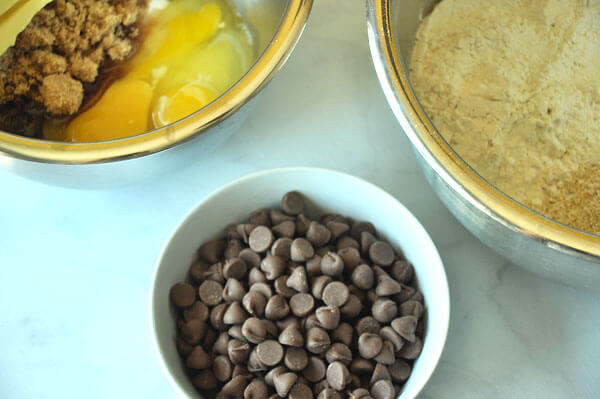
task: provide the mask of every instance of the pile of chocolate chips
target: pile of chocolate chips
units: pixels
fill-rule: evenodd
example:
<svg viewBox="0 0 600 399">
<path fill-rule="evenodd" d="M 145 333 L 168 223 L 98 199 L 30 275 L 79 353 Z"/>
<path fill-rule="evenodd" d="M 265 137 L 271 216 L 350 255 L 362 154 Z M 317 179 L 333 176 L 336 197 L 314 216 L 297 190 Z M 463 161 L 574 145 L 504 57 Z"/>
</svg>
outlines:
<svg viewBox="0 0 600 399">
<path fill-rule="evenodd" d="M 198 259 L 189 269 L 189 282 L 175 284 L 170 291 L 171 300 L 179 312 L 177 348 L 186 366 L 193 384 L 207 398 L 274 399 L 278 398 L 303 399 L 307 398 L 328 399 L 392 399 L 399 395 L 403 384 L 410 376 L 413 362 L 420 354 L 423 343 L 423 295 L 412 285 L 414 268 L 386 242 L 378 239 L 373 225 L 368 222 L 353 222 L 346 217 L 330 213 L 313 222 L 304 215 L 304 198 L 297 192 L 289 192 L 282 198 L 281 209 L 262 209 L 253 213 L 247 222 L 228 227 L 226 238 L 206 243 L 199 248 Z"/>
</svg>

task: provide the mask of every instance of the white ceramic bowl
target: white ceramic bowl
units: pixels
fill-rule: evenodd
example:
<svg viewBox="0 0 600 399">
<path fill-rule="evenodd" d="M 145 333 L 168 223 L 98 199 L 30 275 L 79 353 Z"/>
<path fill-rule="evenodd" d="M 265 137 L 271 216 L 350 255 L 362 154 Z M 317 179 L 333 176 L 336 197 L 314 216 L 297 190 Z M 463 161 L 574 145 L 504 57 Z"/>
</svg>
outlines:
<svg viewBox="0 0 600 399">
<path fill-rule="evenodd" d="M 379 188 L 359 178 L 333 171 L 311 168 L 279 168 L 251 174 L 226 185 L 203 200 L 178 224 L 162 251 L 156 264 L 152 282 L 150 300 L 150 322 L 156 354 L 167 377 L 175 389 L 184 397 L 201 398 L 188 379 L 176 349 L 175 313 L 169 299 L 170 288 L 174 284 L 184 280 L 200 243 L 222 236 L 227 225 L 245 220 L 252 211 L 260 208 L 278 206 L 281 198 L 287 191 L 298 190 L 307 197 L 308 217 L 313 213 L 335 212 L 358 220 L 366 220 L 372 222 L 381 236 L 386 239 L 414 265 L 418 285 L 424 296 L 426 309 L 426 331 L 422 353 L 415 363 L 412 375 L 405 385 L 400 399 L 413 398 L 421 391 L 433 372 L 439 360 L 445 343 L 449 320 L 449 295 L 447 281 L 443 265 L 435 246 L 423 227 L 409 211 L 393 197 Z"/>
</svg>

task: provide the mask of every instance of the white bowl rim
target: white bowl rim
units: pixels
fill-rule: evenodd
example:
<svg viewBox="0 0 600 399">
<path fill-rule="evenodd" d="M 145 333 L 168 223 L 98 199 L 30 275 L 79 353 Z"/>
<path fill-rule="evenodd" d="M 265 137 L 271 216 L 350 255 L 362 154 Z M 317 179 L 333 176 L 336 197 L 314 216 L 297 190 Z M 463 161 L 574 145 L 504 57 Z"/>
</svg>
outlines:
<svg viewBox="0 0 600 399">
<path fill-rule="evenodd" d="M 414 388 L 414 394 L 413 398 L 421 392 L 429 380 L 439 364 L 447 339 L 450 317 L 450 299 L 448 281 L 444 266 L 436 246 L 431 237 L 417 218 L 398 200 L 382 188 L 362 178 L 346 173 L 326 168 L 302 166 L 288 166 L 264 169 L 246 174 L 234 179 L 211 192 L 189 210 L 178 222 L 169 234 L 163 245 L 155 263 L 151 279 L 148 302 L 148 314 L 153 350 L 160 363 L 160 367 L 171 385 L 181 397 L 187 397 L 186 393 L 175 379 L 164 360 L 165 356 L 160 348 L 154 316 L 155 308 L 154 304 L 157 276 L 164 256 L 172 240 L 184 223 L 189 220 L 194 213 L 206 203 L 234 186 L 250 180 L 256 179 L 273 174 L 285 173 L 324 173 L 356 181 L 357 183 L 369 186 L 391 200 L 408 214 L 419 228 L 424 232 L 434 251 L 431 255 L 438 267 L 443 290 L 437 294 L 442 296 L 442 303 L 447 305 L 440 309 L 436 317 L 441 318 L 440 322 L 444 330 L 428 331 L 428 336 L 435 335 L 429 342 L 435 355 L 432 362 L 426 367 L 422 378 Z"/>
</svg>

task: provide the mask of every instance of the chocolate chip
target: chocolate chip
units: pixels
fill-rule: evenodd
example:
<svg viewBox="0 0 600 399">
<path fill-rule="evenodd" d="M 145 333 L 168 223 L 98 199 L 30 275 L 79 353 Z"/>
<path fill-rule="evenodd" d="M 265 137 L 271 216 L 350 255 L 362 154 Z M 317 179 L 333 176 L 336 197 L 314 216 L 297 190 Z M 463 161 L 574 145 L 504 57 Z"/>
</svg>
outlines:
<svg viewBox="0 0 600 399">
<path fill-rule="evenodd" d="M 273 382 L 274 377 L 280 374 L 287 372 L 287 368 L 285 366 L 281 365 L 274 368 L 273 368 L 266 373 L 264 377 L 266 384 L 270 386 L 274 386 L 274 380 Z"/>
<path fill-rule="evenodd" d="M 310 356 L 307 367 L 302 371 L 302 375 L 310 382 L 315 383 L 320 381 L 325 378 L 326 372 L 326 366 L 323 360 L 316 356 Z"/>
<path fill-rule="evenodd" d="M 190 368 L 197 369 L 206 369 L 212 366 L 212 360 L 210 356 L 206 353 L 202 347 L 202 346 L 197 345 L 188 356 L 186 362 L 186 366 Z"/>
<path fill-rule="evenodd" d="M 267 333 L 266 327 L 263 322 L 259 318 L 252 317 L 245 320 L 241 328 L 241 332 L 245 339 L 252 343 L 257 344 L 264 341 L 266 337 Z"/>
<path fill-rule="evenodd" d="M 353 248 L 357 250 L 359 249 L 359 245 L 358 241 L 357 241 L 351 237 L 347 236 L 344 236 L 339 238 L 336 244 L 336 248 L 338 252 L 346 248 Z"/>
<path fill-rule="evenodd" d="M 226 279 L 233 278 L 238 279 L 242 279 L 246 275 L 247 269 L 247 265 L 242 259 L 238 258 L 231 258 L 226 261 L 223 267 L 223 274 Z"/>
<path fill-rule="evenodd" d="M 340 307 L 344 305 L 348 299 L 349 293 L 348 287 L 344 283 L 337 281 L 335 281 L 330 283 L 324 288 L 322 296 L 322 300 L 326 305 L 331 306 Z"/>
<path fill-rule="evenodd" d="M 355 239 L 360 239 L 361 233 L 364 231 L 366 231 L 374 235 L 375 235 L 376 232 L 374 227 L 372 223 L 364 221 L 361 221 L 354 224 L 351 229 L 351 236 Z"/>
<path fill-rule="evenodd" d="M 395 395 L 395 390 L 391 381 L 387 380 L 379 380 L 374 383 L 371 388 L 370 392 L 373 399 L 394 399 Z"/>
<path fill-rule="evenodd" d="M 252 292 L 257 292 L 263 295 L 267 300 L 271 298 L 273 294 L 271 287 L 266 283 L 254 283 L 256 284 L 251 285 L 249 291 Z"/>
<path fill-rule="evenodd" d="M 313 399 L 313 394 L 310 388 L 305 384 L 301 383 L 296 383 L 292 388 L 288 396 L 288 399 Z"/>
<path fill-rule="evenodd" d="M 284 212 L 290 215 L 298 215 L 303 211 L 304 207 L 304 201 L 303 197 L 299 192 L 295 191 L 290 191 L 284 195 L 281 202 L 282 208 Z"/>
<path fill-rule="evenodd" d="M 350 274 L 361 262 L 360 254 L 356 248 L 350 247 L 346 247 L 337 251 L 338 254 L 342 259 L 344 263 L 344 270 Z"/>
<path fill-rule="evenodd" d="M 206 324 L 203 320 L 193 319 L 186 322 L 181 325 L 181 331 L 183 339 L 189 344 L 194 345 L 198 344 L 202 338 L 203 338 L 207 328 Z"/>
<path fill-rule="evenodd" d="M 286 260 L 290 258 L 290 253 L 292 241 L 291 238 L 286 237 L 282 237 L 277 239 L 272 245 L 271 250 L 272 255 L 279 256 Z"/>
<path fill-rule="evenodd" d="M 233 369 L 233 366 L 230 361 L 226 356 L 221 355 L 214 358 L 213 364 L 213 371 L 215 376 L 217 380 L 223 382 L 229 380 L 231 377 Z"/>
<path fill-rule="evenodd" d="M 356 331 L 359 336 L 365 333 L 369 333 L 378 334 L 380 330 L 380 323 L 371 316 L 366 316 L 361 318 L 356 325 Z"/>
<path fill-rule="evenodd" d="M 350 381 L 350 373 L 345 365 L 340 362 L 336 361 L 329 364 L 326 372 L 328 384 L 334 389 L 338 391 L 342 391 Z"/>
<path fill-rule="evenodd" d="M 261 256 L 249 248 L 245 248 L 240 251 L 238 257 L 241 259 L 250 267 L 253 268 L 259 267 L 261 260 Z"/>
<path fill-rule="evenodd" d="M 347 318 L 350 319 L 357 317 L 360 313 L 363 307 L 362 303 L 358 297 L 354 295 L 349 295 L 347 301 L 340 310 L 342 315 Z"/>
<path fill-rule="evenodd" d="M 295 347 L 288 347 L 285 354 L 284 359 L 284 363 L 290 370 L 295 371 L 300 371 L 304 369 L 308 364 L 308 354 L 304 349 Z"/>
<path fill-rule="evenodd" d="M 299 317 L 303 317 L 311 313 L 314 307 L 314 299 L 312 295 L 305 293 L 299 293 L 292 296 L 289 305 L 291 310 L 293 314 Z"/>
<path fill-rule="evenodd" d="M 270 247 L 274 239 L 273 234 L 269 228 L 265 226 L 258 226 L 253 229 L 249 236 L 248 242 L 251 249 L 257 253 L 261 253 L 267 251 Z"/>
<path fill-rule="evenodd" d="M 212 308 L 209 318 L 210 320 L 210 324 L 216 329 L 220 331 L 225 331 L 228 327 L 223 321 L 223 318 L 228 306 L 228 305 L 223 303 Z"/>
<path fill-rule="evenodd" d="M 312 221 L 309 225 L 308 229 L 306 233 L 306 238 L 316 247 L 320 247 L 325 245 L 331 238 L 331 233 L 327 227 L 317 222 Z"/>
<path fill-rule="evenodd" d="M 318 276 L 313 278 L 311 282 L 312 289 L 312 293 L 314 297 L 320 300 L 322 299 L 323 290 L 332 280 L 333 279 L 329 276 L 320 275 Z"/>
<path fill-rule="evenodd" d="M 391 326 L 395 332 L 403 338 L 410 342 L 414 342 L 416 337 L 415 336 L 415 332 L 417 325 L 417 317 L 410 315 L 394 319 L 391 323 Z"/>
<path fill-rule="evenodd" d="M 259 209 L 252 213 L 248 220 L 249 222 L 250 223 L 255 225 L 270 226 L 270 222 L 269 209 L 263 208 L 264 209 Z"/>
<path fill-rule="evenodd" d="M 396 317 L 398 312 L 398 308 L 395 302 L 391 300 L 387 299 L 378 299 L 373 303 L 372 308 L 372 313 L 374 318 L 378 321 L 382 323 L 387 323 L 391 321 Z"/>
<path fill-rule="evenodd" d="M 306 347 L 308 351 L 312 353 L 317 354 L 325 353 L 329 348 L 331 344 L 330 338 L 326 331 L 321 328 L 317 327 L 312 327 L 307 330 L 306 335 Z"/>
<path fill-rule="evenodd" d="M 307 231 L 311 221 L 303 214 L 299 214 L 296 218 L 296 234 L 300 236 L 304 236 L 305 235 Z"/>
<path fill-rule="evenodd" d="M 295 290 L 287 286 L 287 284 L 288 276 L 284 275 L 282 275 L 276 279 L 273 285 L 277 294 L 281 295 L 289 299 L 290 298 L 297 293 Z"/>
<path fill-rule="evenodd" d="M 340 222 L 334 221 L 330 221 L 326 223 L 327 228 L 330 230 L 331 234 L 331 240 L 334 241 L 349 231 L 350 228 L 348 224 Z"/>
<path fill-rule="evenodd" d="M 335 340 L 343 343 L 348 346 L 351 344 L 353 335 L 353 328 L 348 322 L 343 322 L 333 331 L 332 336 Z"/>
<path fill-rule="evenodd" d="M 243 296 L 242 303 L 244 308 L 249 314 L 261 317 L 264 315 L 265 308 L 267 303 L 267 300 L 264 295 L 257 291 L 250 291 Z"/>
<path fill-rule="evenodd" d="M 279 331 L 277 327 L 273 321 L 264 319 L 262 320 L 266 327 L 267 331 L 267 335 L 271 338 L 277 338 L 279 333 Z"/>
<path fill-rule="evenodd" d="M 339 324 L 341 315 L 339 308 L 335 307 L 327 306 L 316 308 L 315 315 L 320 324 L 323 328 L 328 330 L 332 330 L 337 328 Z"/>
<path fill-rule="evenodd" d="M 176 342 L 176 347 L 178 352 L 182 357 L 186 357 L 192 352 L 193 348 L 193 346 L 184 341 L 181 337 L 179 337 Z"/>
<path fill-rule="evenodd" d="M 351 392 L 348 399 L 372 399 L 368 390 L 364 388 L 357 388 Z"/>
<path fill-rule="evenodd" d="M 209 312 L 208 308 L 202 301 L 197 301 L 190 306 L 184 309 L 183 315 L 186 321 L 196 320 L 207 321 L 209 316 Z"/>
<path fill-rule="evenodd" d="M 379 363 L 377 363 L 372 374 L 369 384 L 372 385 L 376 382 L 380 380 L 387 380 L 391 381 L 392 380 L 387 366 L 383 364 Z"/>
<path fill-rule="evenodd" d="M 350 365 L 350 370 L 354 373 L 367 375 L 365 374 L 371 374 L 374 368 L 373 363 L 370 361 L 361 357 L 358 357 L 353 359 Z"/>
<path fill-rule="evenodd" d="M 218 304 L 222 301 L 223 287 L 220 283 L 211 280 L 207 280 L 202 283 L 199 288 L 199 296 L 202 301 L 206 304 L 210 306 L 214 306 Z"/>
<path fill-rule="evenodd" d="M 322 258 L 320 255 L 315 254 L 313 257 L 306 262 L 306 267 L 307 275 L 312 277 L 321 275 L 321 266 L 320 266 Z"/>
<path fill-rule="evenodd" d="M 247 380 L 248 382 L 249 377 L 244 375 L 239 375 L 234 377 L 228 382 L 223 386 L 222 391 L 225 395 L 232 397 L 243 397 L 243 393 L 247 385 Z"/>
<path fill-rule="evenodd" d="M 394 345 L 389 341 L 385 340 L 383 343 L 382 348 L 379 354 L 375 357 L 375 361 L 382 364 L 389 365 L 393 364 L 395 362 Z"/>
<path fill-rule="evenodd" d="M 390 296 L 398 293 L 402 290 L 400 283 L 388 276 L 383 276 L 379 278 L 378 284 L 375 290 L 376 295 L 381 296 Z"/>
<path fill-rule="evenodd" d="M 321 272 L 326 275 L 333 276 L 337 276 L 341 275 L 344 269 L 344 263 L 341 257 L 337 253 L 329 252 L 321 259 Z"/>
<path fill-rule="evenodd" d="M 396 359 L 395 363 L 387 367 L 392 379 L 395 383 L 404 383 L 409 377 L 411 373 L 411 368 L 409 364 L 404 360 L 400 359 Z"/>
<path fill-rule="evenodd" d="M 223 253 L 225 249 L 226 245 L 224 240 L 214 240 L 216 241 L 211 241 L 201 245 L 198 251 L 200 258 L 212 264 L 218 262 Z"/>
<path fill-rule="evenodd" d="M 205 280 L 204 279 L 204 274 L 210 265 L 206 262 L 202 260 L 196 260 L 190 267 L 189 271 L 189 275 L 192 281 L 196 283 L 200 283 Z"/>
<path fill-rule="evenodd" d="M 299 266 L 294 268 L 291 274 L 288 278 L 286 282 L 287 286 L 294 289 L 299 292 L 304 292 L 302 293 L 308 292 L 308 279 L 306 271 L 303 266 Z"/>
<path fill-rule="evenodd" d="M 257 345 L 256 349 L 259 360 L 265 365 L 271 367 L 276 365 L 282 360 L 283 356 L 283 349 L 281 345 L 277 341 L 271 340 L 267 340 Z"/>
<path fill-rule="evenodd" d="M 243 286 L 240 281 L 234 278 L 229 278 L 226 283 L 223 292 L 223 299 L 227 302 L 237 301 L 241 301 L 244 296 L 246 292 Z"/>
<path fill-rule="evenodd" d="M 275 209 L 271 209 L 269 214 L 270 214 L 271 223 L 272 225 L 276 225 L 281 223 L 285 221 L 293 221 L 295 217 L 293 217 Z"/>
<path fill-rule="evenodd" d="M 215 342 L 213 347 L 213 351 L 216 353 L 226 355 L 228 354 L 228 352 L 229 334 L 226 332 L 222 332 L 218 337 Z"/>
<path fill-rule="evenodd" d="M 362 357 L 366 359 L 372 359 L 376 357 L 380 352 L 383 346 L 383 342 L 380 336 L 376 334 L 370 333 L 364 333 L 359 336 L 358 342 L 358 346 L 359 352 Z"/>
<path fill-rule="evenodd" d="M 249 344 L 236 339 L 231 339 L 228 343 L 228 356 L 232 363 L 237 364 L 245 364 L 247 360 L 250 353 L 251 349 Z"/>
<path fill-rule="evenodd" d="M 420 354 L 422 350 L 423 343 L 420 337 L 416 336 L 414 342 L 406 342 L 405 344 L 399 353 L 400 357 L 411 360 L 416 359 Z"/>
<path fill-rule="evenodd" d="M 395 256 L 394 251 L 390 244 L 386 242 L 382 241 L 376 241 L 370 246 L 369 251 L 369 256 L 372 262 L 384 266 L 388 266 L 392 264 L 394 260 Z"/>
<path fill-rule="evenodd" d="M 366 255 L 368 254 L 369 249 L 373 243 L 377 241 L 377 240 L 374 235 L 367 231 L 363 231 L 360 236 L 360 248 L 362 253 Z"/>
<path fill-rule="evenodd" d="M 249 317 L 238 301 L 235 301 L 229 305 L 223 317 L 223 322 L 228 325 L 237 324 L 241 324 Z"/>
<path fill-rule="evenodd" d="M 267 255 L 262 261 L 260 267 L 263 272 L 268 280 L 274 280 L 280 276 L 285 272 L 287 268 L 287 264 L 285 260 L 281 257 L 272 255 Z"/>
<path fill-rule="evenodd" d="M 350 364 L 352 360 L 352 353 L 349 347 L 342 343 L 334 343 L 326 353 L 326 359 L 329 364 L 333 362 L 338 361 L 346 365 Z"/>
<path fill-rule="evenodd" d="M 411 298 L 417 291 L 416 289 L 408 285 L 406 285 L 402 284 L 402 289 L 400 293 L 394 296 L 394 298 L 398 303 L 402 303 L 405 302 Z"/>
<path fill-rule="evenodd" d="M 241 238 L 244 243 L 248 244 L 249 240 L 249 236 L 251 232 L 255 229 L 257 225 L 255 224 L 249 223 L 245 223 L 247 224 L 240 224 L 236 225 L 236 231 Z"/>
<path fill-rule="evenodd" d="M 294 237 L 295 229 L 295 222 L 293 221 L 288 220 L 281 223 L 277 225 L 272 227 L 272 231 L 275 235 L 277 237 L 290 238 L 290 239 Z"/>
<path fill-rule="evenodd" d="M 394 347 L 394 351 L 397 352 L 401 349 L 404 344 L 404 340 L 402 338 L 392 327 L 386 326 L 381 329 L 379 333 L 382 339 L 390 341 Z"/>
<path fill-rule="evenodd" d="M 363 264 L 356 267 L 353 271 L 351 277 L 353 283 L 359 288 L 363 290 L 368 290 L 372 288 L 374 283 L 374 276 L 372 268 L 365 264 Z"/>
<path fill-rule="evenodd" d="M 225 248 L 224 255 L 225 259 L 229 259 L 236 258 L 240 255 L 239 254 L 243 247 L 241 241 L 238 239 L 230 239 L 227 243 L 226 250 Z"/>
<path fill-rule="evenodd" d="M 189 284 L 185 283 L 177 283 L 171 288 L 170 295 L 172 302 L 177 306 L 181 308 L 191 306 L 195 302 L 196 296 L 196 292 L 193 286 Z"/>
<path fill-rule="evenodd" d="M 304 337 L 296 325 L 293 324 L 288 326 L 280 333 L 279 338 L 279 342 L 284 345 L 296 347 L 302 347 L 304 344 Z"/>
<path fill-rule="evenodd" d="M 314 249 L 311 243 L 307 240 L 303 238 L 297 238 L 293 240 L 291 245 L 290 254 L 291 259 L 296 262 L 303 262 L 313 257 L 314 255 Z"/>
<path fill-rule="evenodd" d="M 317 399 L 343 399 L 342 395 L 338 392 L 333 389 L 329 388 L 325 388 L 318 393 Z"/>
<path fill-rule="evenodd" d="M 394 264 L 390 271 L 390 273 L 393 277 L 395 279 L 400 283 L 405 284 L 410 283 L 414 275 L 414 269 L 410 262 L 406 260 L 397 260 Z"/>
<path fill-rule="evenodd" d="M 257 347 L 254 347 L 250 353 L 247 364 L 248 371 L 252 373 L 262 372 L 263 371 L 267 371 L 268 367 L 264 364 L 262 362 L 259 358 L 257 352 Z"/>
<path fill-rule="evenodd" d="M 282 331 L 283 330 L 288 327 L 288 326 L 293 325 L 299 329 L 301 325 L 300 319 L 297 317 L 293 316 L 289 316 L 284 319 L 276 321 L 275 323 L 278 329 Z"/>
<path fill-rule="evenodd" d="M 296 382 L 298 378 L 297 374 L 290 372 L 282 373 L 277 375 L 273 377 L 274 386 L 276 391 L 278 395 L 282 397 L 286 397 L 293 386 Z"/>
<path fill-rule="evenodd" d="M 418 319 L 422 316 L 424 309 L 423 305 L 419 302 L 411 300 L 405 302 L 400 305 L 400 312 L 401 316 L 414 316 Z"/>
<path fill-rule="evenodd" d="M 241 341 L 247 341 L 247 340 L 242 331 L 242 326 L 240 325 L 234 325 L 229 328 L 228 333 L 229 336 L 234 339 L 237 339 Z"/>
<path fill-rule="evenodd" d="M 258 268 L 260 267 L 253 267 L 248 273 L 248 286 L 251 286 L 257 283 L 265 283 L 268 281 L 265 276 L 263 272 Z"/>
<path fill-rule="evenodd" d="M 244 399 L 268 399 L 268 389 L 264 381 L 260 379 L 256 378 L 244 389 Z"/>
<path fill-rule="evenodd" d="M 192 378 L 192 382 L 195 387 L 201 390 L 211 390 L 216 388 L 218 383 L 216 378 L 214 374 L 211 370 L 206 369 L 201 371 Z"/>
<path fill-rule="evenodd" d="M 202 343 L 203 347 L 208 348 L 212 347 L 218 337 L 219 333 L 219 332 L 208 325 L 207 324 L 207 329 Z"/>
<path fill-rule="evenodd" d="M 270 320 L 278 320 L 282 319 L 288 315 L 290 311 L 289 305 L 284 297 L 280 295 L 275 295 L 270 298 L 267 303 L 265 309 L 265 317 Z"/>
</svg>

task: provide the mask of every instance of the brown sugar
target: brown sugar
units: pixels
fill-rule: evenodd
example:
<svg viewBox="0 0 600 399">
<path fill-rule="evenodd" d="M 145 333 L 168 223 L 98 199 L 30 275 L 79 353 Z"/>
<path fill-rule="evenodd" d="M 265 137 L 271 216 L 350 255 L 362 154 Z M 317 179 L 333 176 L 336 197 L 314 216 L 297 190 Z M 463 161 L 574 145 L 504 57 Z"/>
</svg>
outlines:
<svg viewBox="0 0 600 399">
<path fill-rule="evenodd" d="M 69 116 L 78 112 L 85 100 L 99 86 L 94 84 L 103 68 L 125 61 L 134 54 L 138 46 L 136 40 L 140 34 L 139 26 L 148 4 L 148 0 L 55 0 L 37 13 L 24 31 L 20 33 L 14 46 L 0 56 L 0 104 L 1 108 L 0 128 L 28 134 L 26 125 L 31 123 L 21 116 L 17 117 L 18 110 L 34 110 L 39 114 L 47 114 L 53 116 Z"/>
</svg>

